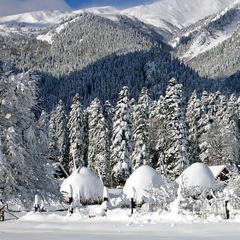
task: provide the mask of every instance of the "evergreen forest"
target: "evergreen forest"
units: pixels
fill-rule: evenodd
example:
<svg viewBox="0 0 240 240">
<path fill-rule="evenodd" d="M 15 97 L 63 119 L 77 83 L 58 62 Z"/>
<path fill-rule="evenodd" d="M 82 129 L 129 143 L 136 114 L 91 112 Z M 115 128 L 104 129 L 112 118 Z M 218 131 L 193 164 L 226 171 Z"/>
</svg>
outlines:
<svg viewBox="0 0 240 240">
<path fill-rule="evenodd" d="M 113 188 L 123 185 L 132 172 L 142 165 L 150 165 L 164 176 L 167 181 L 174 181 L 187 167 L 196 162 L 202 162 L 210 166 L 225 164 L 237 172 L 240 161 L 240 91 L 238 61 L 231 50 L 229 65 L 236 65 L 236 71 L 219 78 L 210 72 L 223 71 L 227 60 L 217 61 L 218 67 L 213 60 L 220 50 L 220 46 L 209 52 L 202 54 L 189 65 L 178 58 L 182 45 L 175 53 L 167 41 L 172 37 L 170 32 L 145 24 L 136 19 L 120 15 L 117 22 L 94 14 L 84 13 L 63 21 L 59 25 L 43 30 L 41 34 L 52 33 L 52 43 L 36 39 L 34 34 L 23 35 L 15 34 L 0 36 L 0 196 L 4 199 L 15 198 L 27 206 L 36 193 L 40 192 L 49 200 L 59 195 L 58 182 L 52 177 L 51 164 L 60 162 L 69 174 L 79 167 L 85 166 L 101 176 L 105 186 Z M 229 46 L 230 42 L 223 43 Z M 240 45 L 238 41 L 233 43 Z M 237 61 L 232 63 L 233 58 Z"/>
</svg>

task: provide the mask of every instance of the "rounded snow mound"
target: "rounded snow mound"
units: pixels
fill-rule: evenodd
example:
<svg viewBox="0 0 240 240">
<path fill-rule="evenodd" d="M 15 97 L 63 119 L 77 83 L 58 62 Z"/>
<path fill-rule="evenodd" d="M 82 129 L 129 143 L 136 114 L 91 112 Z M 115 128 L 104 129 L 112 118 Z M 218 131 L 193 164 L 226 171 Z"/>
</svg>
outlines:
<svg viewBox="0 0 240 240">
<path fill-rule="evenodd" d="M 123 189 L 123 193 L 128 197 L 126 198 L 136 198 L 137 202 L 141 201 L 149 195 L 148 192 L 153 189 L 156 188 L 160 188 L 161 185 L 163 185 L 163 181 L 162 177 L 156 170 L 151 167 L 146 165 L 142 165 L 133 172 L 127 180 Z"/>
<path fill-rule="evenodd" d="M 213 189 L 215 188 L 215 184 L 216 182 L 212 172 L 206 164 L 198 162 L 193 164 L 183 171 L 181 175 L 176 179 L 177 183 L 186 188 L 197 188 L 202 191 L 202 190 L 207 189 Z"/>
<path fill-rule="evenodd" d="M 74 172 L 67 178 L 64 180 L 60 188 L 60 191 L 64 194 L 70 196 L 72 195 L 73 199 L 76 200 L 80 200 L 80 203 L 85 204 L 89 203 L 93 203 L 101 201 L 103 196 L 103 186 L 102 182 L 98 176 L 89 169 L 85 167 L 83 167 L 78 169 Z"/>
</svg>

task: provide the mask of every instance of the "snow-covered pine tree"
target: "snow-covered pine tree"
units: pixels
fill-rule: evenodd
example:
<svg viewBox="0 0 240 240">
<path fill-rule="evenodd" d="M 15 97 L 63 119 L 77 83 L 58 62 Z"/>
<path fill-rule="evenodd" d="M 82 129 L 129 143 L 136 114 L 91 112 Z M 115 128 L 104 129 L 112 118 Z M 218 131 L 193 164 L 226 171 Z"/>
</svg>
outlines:
<svg viewBox="0 0 240 240">
<path fill-rule="evenodd" d="M 84 108 L 80 100 L 80 95 L 77 93 L 74 97 L 72 102 L 71 109 L 67 126 L 69 130 L 69 168 L 70 172 L 72 172 L 76 169 L 80 167 L 86 166 L 87 164 L 85 157 L 86 141 L 85 136 L 86 138 L 86 134 L 85 130 L 86 128 L 85 124 L 86 124 Z"/>
<path fill-rule="evenodd" d="M 52 183 L 52 180 L 49 176 L 45 167 L 48 157 L 47 142 L 44 142 L 46 139 L 41 129 L 37 123 L 31 109 L 36 107 L 36 99 L 35 95 L 36 91 L 36 79 L 25 72 L 17 75 L 1 76 L 0 83 L 0 106 L 1 110 L 0 119 L 1 140 L 0 177 L 0 192 L 1 198 L 5 201 L 9 200 L 18 201 L 27 207 L 31 207 L 36 193 L 41 194 L 43 198 L 48 198 L 57 193 L 56 189 Z"/>
<path fill-rule="evenodd" d="M 130 157 L 132 152 L 132 124 L 131 119 L 132 119 L 129 100 L 129 94 L 128 87 L 125 86 L 120 92 L 118 100 L 115 109 L 113 120 L 113 131 L 110 152 L 111 179 L 111 184 L 113 188 L 119 185 L 124 185 L 125 182 L 130 175 L 132 171 L 132 165 Z"/>
<path fill-rule="evenodd" d="M 110 150 L 111 142 L 112 134 L 113 122 L 112 124 L 113 117 L 113 113 L 114 109 L 110 102 L 107 100 L 104 105 L 103 108 L 103 115 L 105 119 L 107 126 L 108 130 L 109 148 Z"/>
<path fill-rule="evenodd" d="M 69 145 L 68 134 L 67 121 L 67 117 L 64 105 L 62 100 L 60 100 L 56 108 L 55 113 L 54 119 L 55 123 L 55 137 L 57 141 L 58 159 L 59 162 L 67 169 L 68 169 L 69 159 L 68 160 L 69 152 Z"/>
<path fill-rule="evenodd" d="M 108 129 L 103 113 L 102 107 L 100 101 L 96 97 L 91 103 L 88 109 L 88 122 L 89 132 L 88 161 L 88 166 L 92 171 L 101 176 L 104 186 L 109 187 L 110 181 L 110 159 L 109 136 Z"/>
<path fill-rule="evenodd" d="M 56 125 L 55 118 L 56 112 L 55 114 L 55 109 L 51 111 L 50 116 L 48 130 L 48 134 L 49 138 L 48 142 L 49 148 L 49 159 L 53 161 L 53 162 L 57 162 L 58 160 L 58 151 L 56 135 Z"/>
<path fill-rule="evenodd" d="M 164 120 L 166 115 L 165 113 L 166 109 L 165 108 L 164 97 L 160 96 L 158 100 L 159 101 L 156 101 L 154 105 L 152 104 L 151 103 L 149 119 L 150 121 L 150 140 L 151 162 L 151 166 L 156 169 L 159 173 L 164 174 L 165 170 L 164 171 L 165 166 L 163 160 L 163 153 L 165 148 L 164 146 L 166 142 L 165 140 L 166 136 L 165 120 Z"/>
<path fill-rule="evenodd" d="M 205 116 L 206 117 L 202 116 L 202 121 L 206 122 L 202 128 L 202 131 L 198 139 L 199 139 L 200 154 L 199 157 L 202 162 L 210 166 L 213 165 L 217 165 L 221 164 L 222 160 L 222 147 L 223 149 L 225 144 L 224 142 L 223 135 L 225 134 L 225 130 L 220 127 L 219 122 L 220 118 L 218 119 L 217 115 L 220 115 L 220 112 L 225 111 L 226 107 L 226 100 L 224 96 L 220 96 L 220 92 L 208 94 L 205 90 L 202 94 L 201 100 L 205 112 Z"/>
<path fill-rule="evenodd" d="M 151 102 L 150 97 L 149 97 L 147 88 L 144 87 L 141 92 L 138 102 L 134 107 L 133 116 L 134 121 L 133 122 L 133 150 L 131 158 L 132 161 L 133 171 L 135 170 L 142 165 L 149 165 L 150 161 L 149 138 L 149 106 Z"/>
<path fill-rule="evenodd" d="M 158 132 L 162 130 L 159 129 L 162 129 L 161 124 L 162 123 L 163 123 L 162 119 L 161 112 L 164 108 L 162 106 L 163 100 L 163 96 L 160 96 L 158 101 L 152 101 L 149 107 L 149 138 L 150 158 L 150 166 L 151 166 L 155 169 L 161 173 L 160 166 L 158 165 L 159 155 L 160 154 L 157 148 L 157 144 L 159 140 L 159 136 Z M 161 134 L 161 136 L 164 136 L 164 134 Z"/>
<path fill-rule="evenodd" d="M 229 101 L 223 94 L 219 96 L 220 101 L 217 107 L 217 111 L 215 116 L 206 133 L 201 137 L 202 144 L 205 148 L 205 151 L 201 155 L 202 161 L 209 165 L 220 165 L 222 164 L 235 166 L 238 164 L 239 150 L 239 142 L 238 140 L 239 134 L 236 111 L 237 110 L 236 105 L 236 98 L 232 95 Z"/>
<path fill-rule="evenodd" d="M 188 104 L 186 112 L 186 121 L 188 132 L 188 157 L 190 165 L 196 162 L 200 162 L 199 155 L 200 154 L 199 139 L 200 137 L 203 132 L 208 120 L 207 121 L 206 113 L 203 106 L 201 101 L 197 96 L 196 91 L 194 91 L 188 102 Z"/>
<path fill-rule="evenodd" d="M 226 111 L 222 114 L 222 117 L 221 124 L 226 126 L 226 127 L 232 134 L 234 139 L 238 146 L 239 146 L 239 141 L 240 135 L 240 129 L 238 111 L 238 107 L 237 98 L 235 94 L 231 94 L 231 95 L 227 103 L 227 107 Z M 239 151 L 239 147 L 236 149 L 236 153 L 232 159 L 233 164 L 238 164 L 239 162 L 239 156 L 240 152 Z M 235 144 L 233 144 L 232 146 L 237 145 Z"/>
<path fill-rule="evenodd" d="M 161 129 L 165 129 L 163 134 L 160 129 L 159 135 L 164 134 L 163 140 L 160 136 L 159 144 L 157 144 L 160 151 L 160 164 L 164 164 L 162 168 L 164 172 L 163 173 L 167 178 L 173 180 L 180 175 L 185 168 L 189 166 L 187 155 L 187 133 L 185 121 L 185 106 L 183 97 L 182 86 L 181 84 L 177 84 L 176 79 L 173 78 L 169 80 L 169 84 L 166 90 L 166 93 L 164 101 L 164 110 L 165 112 L 162 124 L 163 124 Z"/>
</svg>

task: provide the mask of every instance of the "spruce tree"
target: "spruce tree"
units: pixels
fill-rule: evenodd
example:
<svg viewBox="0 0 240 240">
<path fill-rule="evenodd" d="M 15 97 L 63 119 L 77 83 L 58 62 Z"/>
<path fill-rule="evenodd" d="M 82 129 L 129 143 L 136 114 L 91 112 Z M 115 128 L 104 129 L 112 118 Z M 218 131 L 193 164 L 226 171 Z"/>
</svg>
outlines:
<svg viewBox="0 0 240 240">
<path fill-rule="evenodd" d="M 72 172 L 78 168 L 81 167 L 86 166 L 87 164 L 85 157 L 86 141 L 86 134 L 85 129 L 86 131 L 86 126 L 84 108 L 80 100 L 80 95 L 77 93 L 74 97 L 72 102 L 71 109 L 67 126 L 69 131 L 69 166 L 70 172 Z"/>
<path fill-rule="evenodd" d="M 161 173 L 162 173 L 161 168 L 162 165 L 163 167 L 163 164 L 159 164 L 159 160 L 160 152 L 158 148 L 159 140 L 164 138 L 164 128 L 163 119 L 164 115 L 162 114 L 164 110 L 162 103 L 163 103 L 163 96 L 160 96 L 158 101 L 152 101 L 149 108 L 149 137 L 150 163 L 148 164 Z M 161 134 L 158 133 L 162 132 L 161 133 Z"/>
<path fill-rule="evenodd" d="M 169 80 L 169 84 L 166 90 L 166 94 L 164 100 L 164 110 L 165 112 L 164 117 L 162 120 L 163 127 L 160 129 L 164 129 L 164 138 L 159 139 L 158 147 L 160 150 L 160 163 L 162 164 L 163 174 L 168 178 L 172 180 L 179 176 L 184 169 L 189 166 L 187 155 L 187 134 L 185 122 L 185 107 L 182 89 L 182 85 L 177 83 L 174 78 Z M 161 135 L 161 131 L 158 133 Z"/>
<path fill-rule="evenodd" d="M 88 158 L 88 167 L 95 173 L 100 175 L 105 186 L 109 186 L 110 174 L 110 159 L 109 138 L 108 129 L 103 113 L 102 107 L 100 103 L 99 99 L 94 99 L 91 103 L 88 109 L 88 119 L 89 135 Z"/>
<path fill-rule="evenodd" d="M 137 104 L 135 105 L 133 113 L 133 121 L 134 119 L 133 126 L 133 148 L 132 157 L 131 155 L 133 170 L 135 170 L 142 165 L 147 165 L 150 163 L 149 130 L 149 111 L 150 99 L 148 95 L 148 92 L 146 88 L 143 88 Z"/>
<path fill-rule="evenodd" d="M 103 108 L 103 115 L 105 119 L 107 125 L 108 131 L 108 140 L 109 138 L 108 145 L 109 143 L 108 149 L 110 149 L 112 136 L 113 122 L 112 123 L 113 117 L 113 113 L 114 109 L 110 102 L 107 100 L 104 105 Z"/>
<path fill-rule="evenodd" d="M 58 156 L 58 160 L 67 170 L 69 161 L 68 157 L 69 153 L 69 145 L 68 134 L 67 121 L 67 117 L 64 105 L 62 100 L 60 100 L 56 108 L 55 115 L 54 119 L 56 128 L 55 137 L 57 140 Z"/>
<path fill-rule="evenodd" d="M 201 101 L 197 96 L 196 91 L 194 91 L 188 102 L 188 104 L 186 112 L 186 121 L 188 132 L 188 155 L 189 163 L 190 165 L 196 162 L 199 162 L 200 160 L 199 156 L 200 152 L 200 148 L 199 144 L 200 144 L 199 140 L 201 136 L 204 132 L 204 127 L 206 126 L 207 122 L 206 113 L 204 109 L 203 105 Z"/>
<path fill-rule="evenodd" d="M 113 188 L 119 185 L 124 185 L 125 182 L 130 175 L 132 171 L 132 165 L 130 157 L 132 152 L 132 119 L 129 100 L 129 92 L 127 87 L 123 87 L 119 94 L 118 101 L 115 108 L 113 120 L 113 131 L 110 152 L 111 177 L 111 184 Z"/>
</svg>

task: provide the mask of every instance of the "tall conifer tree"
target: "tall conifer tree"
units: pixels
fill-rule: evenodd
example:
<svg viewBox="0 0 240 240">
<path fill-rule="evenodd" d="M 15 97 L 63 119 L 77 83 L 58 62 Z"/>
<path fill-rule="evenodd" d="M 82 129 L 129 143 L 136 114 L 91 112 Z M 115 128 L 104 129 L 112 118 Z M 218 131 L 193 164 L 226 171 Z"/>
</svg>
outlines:
<svg viewBox="0 0 240 240">
<path fill-rule="evenodd" d="M 184 169 L 189 166 L 187 155 L 187 134 L 185 122 L 185 108 L 182 89 L 182 85 L 177 83 L 174 78 L 169 80 L 169 84 L 166 90 L 166 95 L 164 101 L 165 115 L 162 121 L 163 121 L 164 137 L 158 144 L 158 148 L 160 149 L 160 164 L 163 164 L 162 169 L 165 176 L 172 180 L 179 176 Z M 161 131 L 158 133 L 161 135 Z"/>
<path fill-rule="evenodd" d="M 71 172 L 80 167 L 86 166 L 87 164 L 85 157 L 86 141 L 86 131 L 85 133 L 86 126 L 84 108 L 80 101 L 80 95 L 77 93 L 74 97 L 72 102 L 70 114 L 68 123 L 69 135 L 69 145 L 70 143 L 69 150 L 69 168 Z"/>
<path fill-rule="evenodd" d="M 108 129 L 103 113 L 102 107 L 100 103 L 99 99 L 94 99 L 91 103 L 88 109 L 88 118 L 89 136 L 88 159 L 88 167 L 96 173 L 101 175 L 103 182 L 105 186 L 109 186 L 110 174 L 110 161 L 109 136 Z"/>
<path fill-rule="evenodd" d="M 116 104 L 113 120 L 113 127 L 112 142 L 110 150 L 111 177 L 111 183 L 113 187 L 119 185 L 123 185 L 132 172 L 132 165 L 130 157 L 132 152 L 132 124 L 131 119 L 132 119 L 129 101 L 129 92 L 127 87 L 123 87 L 119 94 L 117 105 Z"/>
<path fill-rule="evenodd" d="M 150 163 L 149 130 L 149 111 L 150 99 L 148 95 L 148 92 L 146 88 L 143 88 L 137 104 L 135 105 L 133 113 L 133 121 L 134 119 L 133 126 L 133 142 L 134 148 L 133 150 L 131 159 L 132 159 L 133 170 L 136 170 L 139 166 L 148 164 Z"/>
<path fill-rule="evenodd" d="M 66 168 L 68 168 L 69 158 L 68 160 L 69 152 L 69 142 L 68 137 L 67 118 L 65 108 L 62 100 L 60 100 L 56 108 L 55 115 L 56 135 L 58 151 L 58 161 Z"/>
<path fill-rule="evenodd" d="M 188 157 L 190 165 L 196 162 L 200 162 L 199 154 L 200 156 L 200 145 L 199 147 L 200 142 L 199 141 L 201 136 L 204 132 L 205 130 L 204 129 L 206 125 L 208 120 L 207 119 L 205 110 L 201 101 L 197 96 L 196 91 L 194 91 L 188 102 L 188 104 L 186 112 L 186 121 L 188 132 Z"/>
</svg>

